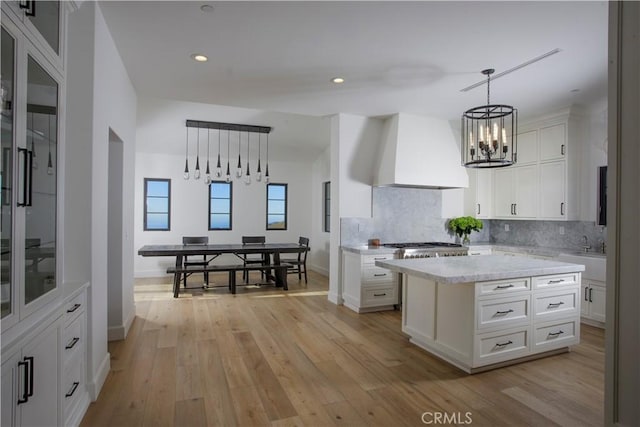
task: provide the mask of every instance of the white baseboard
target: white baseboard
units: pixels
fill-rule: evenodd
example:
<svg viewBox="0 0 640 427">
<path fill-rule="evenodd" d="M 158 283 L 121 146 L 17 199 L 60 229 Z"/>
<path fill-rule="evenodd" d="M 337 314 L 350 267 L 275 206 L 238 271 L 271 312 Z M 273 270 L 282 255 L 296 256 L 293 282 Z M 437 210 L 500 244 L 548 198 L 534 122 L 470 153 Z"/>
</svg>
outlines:
<svg viewBox="0 0 640 427">
<path fill-rule="evenodd" d="M 341 305 L 343 304 L 343 300 L 342 297 L 335 292 L 331 292 L 331 290 L 328 294 L 328 300 L 333 303 L 337 305 Z"/>
<path fill-rule="evenodd" d="M 93 378 L 87 382 L 87 390 L 89 394 L 90 401 L 96 401 L 110 370 L 110 353 L 107 352 L 103 360 L 98 369 L 94 374 Z"/>
<path fill-rule="evenodd" d="M 126 337 L 135 317 L 135 313 L 131 313 L 123 325 L 120 325 L 108 327 L 108 341 L 124 340 Z"/>
<path fill-rule="evenodd" d="M 309 264 L 308 267 L 309 269 L 322 275 L 328 277 L 329 275 L 329 270 L 323 267 L 316 265 Z"/>
</svg>

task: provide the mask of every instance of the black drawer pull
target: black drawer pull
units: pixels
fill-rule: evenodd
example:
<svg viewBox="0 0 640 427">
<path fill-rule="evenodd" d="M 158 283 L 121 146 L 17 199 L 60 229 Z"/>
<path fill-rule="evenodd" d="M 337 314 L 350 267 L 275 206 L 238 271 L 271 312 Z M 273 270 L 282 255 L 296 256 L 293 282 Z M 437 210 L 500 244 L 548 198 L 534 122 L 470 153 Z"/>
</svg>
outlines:
<svg viewBox="0 0 640 427">
<path fill-rule="evenodd" d="M 386 296 L 386 293 L 379 294 L 375 294 L 374 292 L 374 296 L 376 297 L 381 296 Z"/>
<path fill-rule="evenodd" d="M 515 286 L 513 284 L 509 284 L 507 285 L 499 285 L 494 289 L 507 289 Z"/>
<path fill-rule="evenodd" d="M 498 347 L 503 347 L 514 343 L 510 340 L 505 343 L 496 343 L 495 346 Z"/>
<path fill-rule="evenodd" d="M 511 313 L 515 310 L 510 309 L 509 310 L 503 311 L 496 311 L 496 315 L 502 315 L 510 313 Z"/>
<path fill-rule="evenodd" d="M 68 393 L 65 394 L 65 398 L 72 397 L 79 385 L 79 382 L 73 382 L 73 385 L 71 389 Z"/>
<path fill-rule="evenodd" d="M 549 280 L 548 283 L 551 284 L 561 283 L 565 281 L 564 279 L 558 279 L 556 280 Z"/>
<path fill-rule="evenodd" d="M 562 330 L 557 331 L 559 332 L 552 332 L 548 333 L 548 336 L 558 336 L 564 333 Z"/>
<path fill-rule="evenodd" d="M 559 306 L 564 304 L 564 302 L 559 302 L 557 303 L 550 303 L 549 302 L 548 307 L 555 308 L 559 307 Z"/>
<path fill-rule="evenodd" d="M 374 260 L 384 260 L 387 258 L 383 257 L 374 257 Z"/>
<path fill-rule="evenodd" d="M 81 307 L 81 304 L 77 303 L 73 305 L 72 308 L 69 309 L 68 308 L 67 313 L 71 313 L 76 311 L 77 309 Z"/>
<path fill-rule="evenodd" d="M 386 273 L 381 273 L 379 274 L 374 274 L 374 277 L 380 277 L 385 276 L 388 274 Z"/>
<path fill-rule="evenodd" d="M 71 349 L 76 345 L 80 338 L 78 337 L 74 337 L 69 343 L 69 344 L 65 346 L 65 349 Z"/>
</svg>

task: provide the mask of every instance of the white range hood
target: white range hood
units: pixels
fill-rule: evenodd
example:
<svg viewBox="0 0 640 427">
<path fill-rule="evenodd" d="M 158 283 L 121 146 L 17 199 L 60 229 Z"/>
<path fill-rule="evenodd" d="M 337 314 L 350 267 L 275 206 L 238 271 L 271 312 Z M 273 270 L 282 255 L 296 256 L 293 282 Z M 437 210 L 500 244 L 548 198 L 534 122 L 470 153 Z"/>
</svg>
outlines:
<svg viewBox="0 0 640 427">
<path fill-rule="evenodd" d="M 379 152 L 379 160 L 378 174 L 374 179 L 374 186 L 392 186 L 438 188 L 443 189 L 468 187 L 468 175 L 461 163 L 459 147 L 454 136 L 454 132 L 448 121 L 430 117 L 419 116 L 403 113 L 398 113 L 388 118 L 385 122 L 381 148 Z"/>
</svg>

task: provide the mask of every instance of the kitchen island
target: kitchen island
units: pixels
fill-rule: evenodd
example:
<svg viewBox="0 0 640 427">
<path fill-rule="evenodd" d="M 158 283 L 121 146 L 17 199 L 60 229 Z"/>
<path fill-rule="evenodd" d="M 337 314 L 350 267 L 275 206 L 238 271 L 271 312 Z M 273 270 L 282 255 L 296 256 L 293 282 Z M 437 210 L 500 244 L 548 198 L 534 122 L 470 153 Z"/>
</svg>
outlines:
<svg viewBox="0 0 640 427">
<path fill-rule="evenodd" d="M 469 373 L 474 373 L 532 359 L 568 351 L 570 345 L 579 344 L 580 328 L 580 292 L 582 265 L 514 256 L 489 255 L 478 257 L 455 257 L 412 259 L 399 259 L 376 261 L 376 265 L 402 274 L 402 331 L 409 335 L 411 342 Z"/>
</svg>

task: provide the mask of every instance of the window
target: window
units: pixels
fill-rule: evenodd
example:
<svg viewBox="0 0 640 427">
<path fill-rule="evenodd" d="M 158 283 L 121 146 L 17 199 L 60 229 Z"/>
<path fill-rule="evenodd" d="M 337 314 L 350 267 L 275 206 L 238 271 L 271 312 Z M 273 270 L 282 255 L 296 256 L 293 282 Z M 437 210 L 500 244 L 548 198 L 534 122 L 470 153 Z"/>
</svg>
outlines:
<svg viewBox="0 0 640 427">
<path fill-rule="evenodd" d="M 330 232 L 330 182 L 328 181 L 323 183 L 323 196 L 324 194 L 323 203 L 323 232 Z"/>
<path fill-rule="evenodd" d="M 209 230 L 232 230 L 232 182 L 218 181 L 213 181 L 209 186 Z"/>
<path fill-rule="evenodd" d="M 287 230 L 287 184 L 267 184 L 267 219 L 266 230 Z"/>
<path fill-rule="evenodd" d="M 170 183 L 170 179 L 160 179 L 144 178 L 144 198 L 145 202 L 144 209 L 144 231 L 166 231 L 170 230 L 170 202 L 171 198 Z"/>
</svg>

